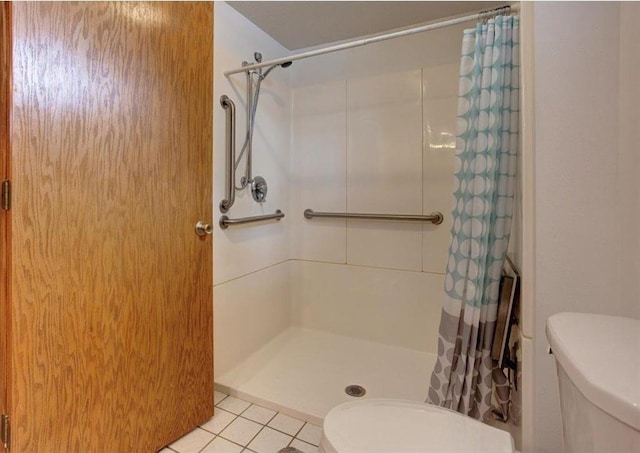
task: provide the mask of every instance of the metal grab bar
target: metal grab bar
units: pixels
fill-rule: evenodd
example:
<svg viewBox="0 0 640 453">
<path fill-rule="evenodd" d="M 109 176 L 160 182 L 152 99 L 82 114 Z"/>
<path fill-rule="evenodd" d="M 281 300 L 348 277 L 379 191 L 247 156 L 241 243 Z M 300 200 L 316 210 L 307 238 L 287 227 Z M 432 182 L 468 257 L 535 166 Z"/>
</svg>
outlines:
<svg viewBox="0 0 640 453">
<path fill-rule="evenodd" d="M 220 97 L 220 102 L 226 113 L 226 170 L 225 193 L 225 198 L 220 203 L 219 207 L 221 212 L 225 213 L 229 211 L 235 200 L 235 174 L 236 146 L 235 139 L 236 135 L 235 124 L 236 111 L 234 102 L 228 96 L 224 95 Z"/>
<path fill-rule="evenodd" d="M 345 213 L 323 212 L 316 212 L 311 209 L 306 209 L 304 212 L 304 218 L 311 219 L 315 217 L 324 218 L 354 219 L 365 220 L 403 221 L 409 221 L 430 222 L 436 225 L 443 223 L 443 215 L 439 212 L 434 212 L 429 215 L 406 215 L 384 214 Z"/>
<path fill-rule="evenodd" d="M 248 217 L 232 219 L 225 215 L 220 218 L 219 224 L 222 229 L 226 229 L 230 226 L 238 225 L 256 222 L 268 220 L 279 220 L 286 216 L 282 211 L 278 209 L 274 214 L 270 214 L 257 216 Z"/>
</svg>

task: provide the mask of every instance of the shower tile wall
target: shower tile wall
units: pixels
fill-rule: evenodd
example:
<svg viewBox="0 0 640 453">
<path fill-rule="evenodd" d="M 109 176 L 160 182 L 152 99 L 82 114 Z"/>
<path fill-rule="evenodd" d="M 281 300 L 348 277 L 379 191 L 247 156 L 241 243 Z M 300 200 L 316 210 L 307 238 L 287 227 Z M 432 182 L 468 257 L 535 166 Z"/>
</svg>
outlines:
<svg viewBox="0 0 640 453">
<path fill-rule="evenodd" d="M 286 70 L 275 69 L 262 85 L 256 117 L 253 145 L 253 174 L 265 177 L 269 187 L 266 203 L 254 203 L 249 190 L 237 191 L 235 203 L 227 215 L 232 218 L 272 213 L 281 208 L 288 216 L 287 208 L 289 196 L 290 104 L 289 74 Z M 238 278 L 288 259 L 288 222 L 265 223 L 259 227 L 239 227 L 221 230 L 218 221 L 221 215 L 218 205 L 225 195 L 225 113 L 217 100 L 214 112 L 214 244 L 214 277 L 216 285 Z M 240 66 L 242 61 L 253 59 L 253 52 L 260 51 L 265 59 L 288 55 L 287 50 L 224 2 L 216 2 L 214 20 L 214 91 L 216 99 L 227 94 L 236 104 L 236 144 L 238 154 L 244 141 L 245 127 L 245 115 L 246 79 L 243 73 L 226 78 L 223 71 Z M 244 163 L 239 168 L 238 175 L 243 167 Z"/>
<path fill-rule="evenodd" d="M 291 262 L 293 324 L 434 353 L 449 235 L 457 95 L 457 61 L 403 71 L 361 76 L 306 86 L 299 84 L 293 91 L 292 175 L 297 175 L 292 181 L 291 203 L 292 257 L 305 262 Z M 305 207 L 320 211 L 377 212 L 400 214 L 426 214 L 440 210 L 446 216 L 443 225 L 304 219 L 300 216 Z"/>
<path fill-rule="evenodd" d="M 444 214 L 444 222 L 440 225 L 424 224 L 422 242 L 423 272 L 443 273 L 447 258 L 452 202 L 453 155 L 455 151 L 455 133 L 458 79 L 457 75 L 459 68 L 458 62 L 451 64 L 423 68 L 423 125 L 422 129 L 424 150 L 423 161 L 423 182 L 422 191 L 423 213 L 428 214 L 437 210 Z"/>
<path fill-rule="evenodd" d="M 223 71 L 239 66 L 243 60 L 250 60 L 256 50 L 263 53 L 263 58 L 267 59 L 289 54 L 286 49 L 224 2 L 215 2 L 214 27 L 214 91 L 216 99 L 214 114 L 214 234 L 214 372 L 218 376 L 245 359 L 250 354 L 288 327 L 290 321 L 288 260 L 289 256 L 288 218 L 289 190 L 290 125 L 291 113 L 289 72 L 278 69 L 273 71 L 262 86 L 254 134 L 254 174 L 267 178 L 269 189 L 266 202 L 259 204 L 254 202 L 247 190 L 237 194 L 235 204 L 228 214 L 231 218 L 270 213 L 280 208 L 287 216 L 285 221 L 266 223 L 259 226 L 239 227 L 221 230 L 218 224 L 221 214 L 217 206 L 224 197 L 225 183 L 225 114 L 217 100 L 225 93 L 236 103 L 236 143 L 239 152 L 243 142 L 245 127 L 245 76 L 241 74 L 227 78 Z"/>
<path fill-rule="evenodd" d="M 305 261 L 292 261 L 291 268 L 292 323 L 305 327 L 390 345 L 427 352 L 436 351 L 436 337 L 440 316 L 440 299 L 428 300 L 429 295 L 438 295 L 442 290 L 442 276 L 435 274 L 369 267 Z"/>
<path fill-rule="evenodd" d="M 433 353 L 440 308 L 449 226 L 370 223 L 328 219 L 308 221 L 302 215 L 304 208 L 332 211 L 356 210 L 427 214 L 438 209 L 449 217 L 451 175 L 446 133 L 453 133 L 455 100 L 439 81 L 457 82 L 457 61 L 460 47 L 461 27 L 446 29 L 296 62 L 289 69 L 275 69 L 263 84 L 256 122 L 254 154 L 254 174 L 265 176 L 270 186 L 266 204 L 254 203 L 247 192 L 240 193 L 228 216 L 239 217 L 284 210 L 284 221 L 220 230 L 218 204 L 224 196 L 225 122 L 223 111 L 217 104 L 214 122 L 214 238 L 215 372 L 218 377 L 292 325 L 321 329 Z M 216 98 L 227 93 L 237 104 L 237 145 L 241 148 L 244 125 L 245 79 L 243 75 L 226 78 L 222 72 L 252 57 L 253 51 L 261 51 L 265 59 L 286 55 L 288 51 L 225 3 L 216 1 L 214 32 L 215 43 L 214 88 Z"/>
<path fill-rule="evenodd" d="M 292 256 L 297 259 L 437 273 L 444 273 L 449 235 L 457 89 L 457 64 L 450 64 L 418 70 L 297 88 L 293 90 L 293 127 L 291 180 L 293 189 L 291 194 Z M 377 212 L 403 214 L 427 214 L 440 210 L 446 217 L 442 226 L 335 220 L 304 220 L 300 214 L 307 208 L 323 211 Z"/>
<path fill-rule="evenodd" d="M 215 372 L 218 376 L 238 365 L 248 356 L 270 339 L 275 337 L 289 327 L 291 320 L 289 298 L 290 272 L 286 262 L 253 273 L 247 276 L 229 281 L 215 286 L 214 343 Z"/>
<path fill-rule="evenodd" d="M 387 74 L 347 81 L 347 148 L 346 152 L 347 170 L 347 211 L 352 212 L 406 214 L 422 214 L 421 70 Z M 347 232 L 347 262 L 351 264 L 420 271 L 422 267 L 422 231 L 421 224 L 360 221 L 348 221 Z"/>
<path fill-rule="evenodd" d="M 346 239 L 345 220 L 335 219 L 318 222 L 301 222 L 302 212 L 307 208 L 328 211 L 344 212 L 346 208 L 346 188 L 343 182 L 346 177 L 345 145 L 346 141 L 346 81 L 338 81 L 320 85 L 312 86 L 297 92 L 293 106 L 293 116 L 295 125 L 292 129 L 292 149 L 290 179 L 296 195 L 291 198 L 290 212 L 294 225 L 291 229 L 292 254 L 301 259 L 338 263 L 346 263 Z"/>
</svg>

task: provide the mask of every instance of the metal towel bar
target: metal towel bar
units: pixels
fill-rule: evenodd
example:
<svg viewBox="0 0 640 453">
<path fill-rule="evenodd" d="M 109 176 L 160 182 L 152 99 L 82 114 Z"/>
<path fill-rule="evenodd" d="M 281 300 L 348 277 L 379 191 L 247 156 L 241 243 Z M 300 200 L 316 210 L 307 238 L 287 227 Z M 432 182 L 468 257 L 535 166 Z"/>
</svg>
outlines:
<svg viewBox="0 0 640 453">
<path fill-rule="evenodd" d="M 371 220 L 398 221 L 409 221 L 430 222 L 436 225 L 443 223 L 443 215 L 439 212 L 434 212 L 429 215 L 405 215 L 385 214 L 351 213 L 320 212 L 316 212 L 311 209 L 306 209 L 304 212 L 304 218 L 311 219 L 315 217 L 326 218 L 343 218 L 348 219 Z"/>
<path fill-rule="evenodd" d="M 268 220 L 279 220 L 286 216 L 282 211 L 278 209 L 274 214 L 271 214 L 256 216 L 232 219 L 225 215 L 220 218 L 219 224 L 222 229 L 226 229 L 230 226 L 232 226 L 250 223 Z"/>
</svg>

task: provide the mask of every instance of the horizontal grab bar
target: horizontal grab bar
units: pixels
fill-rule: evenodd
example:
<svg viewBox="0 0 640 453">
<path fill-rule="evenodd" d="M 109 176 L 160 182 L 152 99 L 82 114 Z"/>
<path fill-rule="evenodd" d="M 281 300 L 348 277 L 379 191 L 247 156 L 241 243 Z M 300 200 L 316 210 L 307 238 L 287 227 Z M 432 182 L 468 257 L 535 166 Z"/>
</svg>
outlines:
<svg viewBox="0 0 640 453">
<path fill-rule="evenodd" d="M 230 226 L 232 226 L 250 223 L 268 220 L 279 220 L 286 216 L 282 211 L 278 209 L 274 214 L 270 214 L 257 216 L 248 217 L 232 219 L 225 215 L 220 218 L 219 224 L 222 229 L 226 229 Z"/>
<path fill-rule="evenodd" d="M 326 218 L 342 218 L 349 219 L 372 220 L 397 221 L 409 221 L 430 222 L 436 225 L 443 223 L 443 215 L 439 212 L 434 212 L 429 215 L 406 215 L 384 214 L 345 213 L 325 212 L 316 212 L 311 209 L 306 209 L 304 212 L 304 218 L 311 219 L 315 217 Z"/>
</svg>

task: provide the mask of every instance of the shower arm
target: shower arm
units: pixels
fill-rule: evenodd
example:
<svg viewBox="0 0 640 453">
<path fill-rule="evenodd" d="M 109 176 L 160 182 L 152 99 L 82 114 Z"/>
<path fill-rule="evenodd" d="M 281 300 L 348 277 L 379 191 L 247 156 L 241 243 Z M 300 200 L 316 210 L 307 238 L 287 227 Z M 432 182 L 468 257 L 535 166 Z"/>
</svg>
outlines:
<svg viewBox="0 0 640 453">
<path fill-rule="evenodd" d="M 229 211 L 235 200 L 235 163 L 236 145 L 235 140 L 236 130 L 235 125 L 236 113 L 235 104 L 228 96 L 224 95 L 219 99 L 221 104 L 226 113 L 226 170 L 225 193 L 225 198 L 220 203 L 219 207 L 221 212 L 225 213 Z"/>
</svg>

